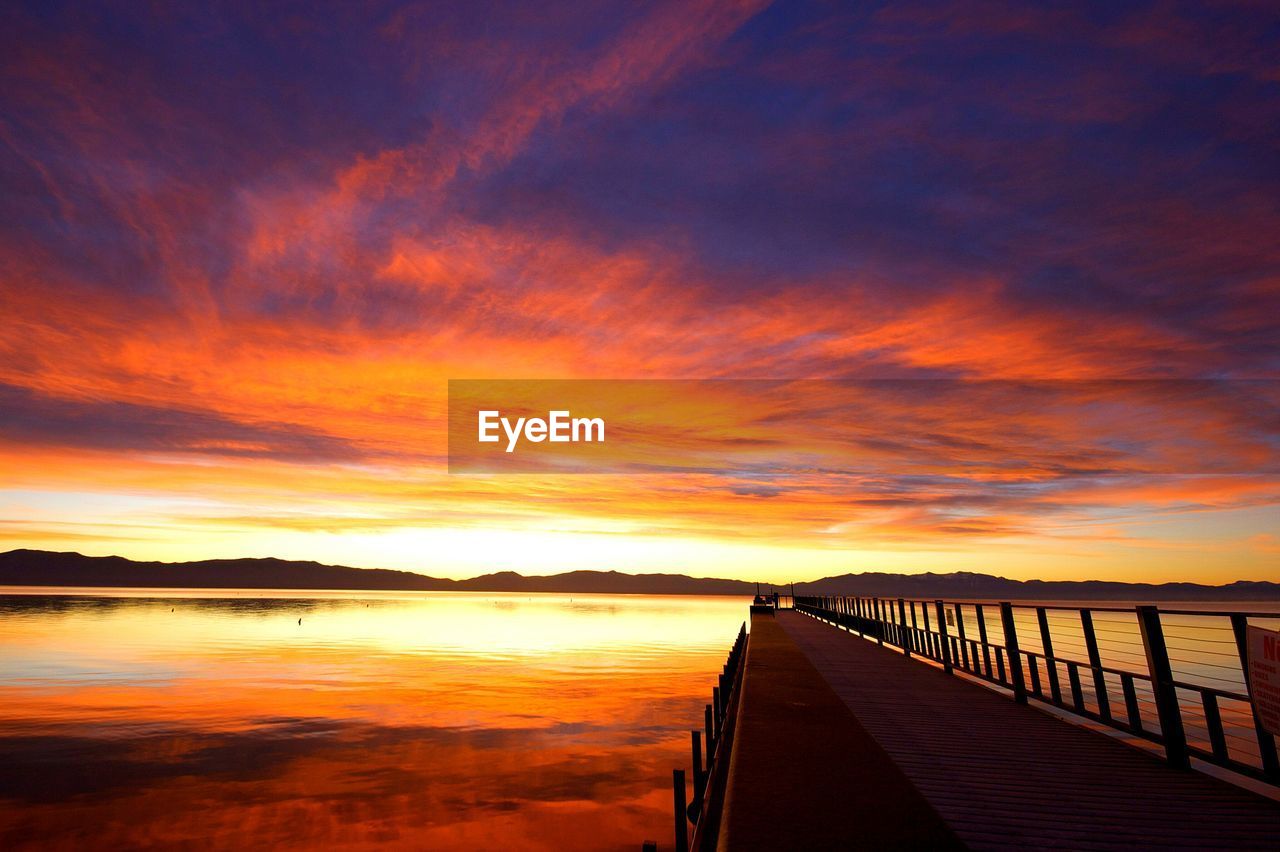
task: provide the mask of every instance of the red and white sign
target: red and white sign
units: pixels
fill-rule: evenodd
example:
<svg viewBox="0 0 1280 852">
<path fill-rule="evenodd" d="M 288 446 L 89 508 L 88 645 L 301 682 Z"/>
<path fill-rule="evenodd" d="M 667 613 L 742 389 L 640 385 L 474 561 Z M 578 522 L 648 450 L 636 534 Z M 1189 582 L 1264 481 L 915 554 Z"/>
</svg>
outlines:
<svg viewBox="0 0 1280 852">
<path fill-rule="evenodd" d="M 1248 660 L 1250 693 L 1255 714 L 1263 729 L 1274 735 L 1280 735 L 1280 632 L 1249 625 L 1248 630 Z"/>
</svg>

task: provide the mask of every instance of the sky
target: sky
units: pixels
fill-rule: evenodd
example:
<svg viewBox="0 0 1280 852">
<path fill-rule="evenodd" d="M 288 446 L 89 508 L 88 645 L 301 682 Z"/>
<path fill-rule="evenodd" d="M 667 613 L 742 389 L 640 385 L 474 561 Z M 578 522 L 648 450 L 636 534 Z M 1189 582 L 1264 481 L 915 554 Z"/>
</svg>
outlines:
<svg viewBox="0 0 1280 852">
<path fill-rule="evenodd" d="M 1270 3 L 719 3 L 665 3 L 4 4 L 0 32 L 0 545 L 168 560 L 267 555 L 460 577 L 500 570 L 542 573 L 587 568 L 793 581 L 855 571 L 984 571 L 1019 578 L 1231 581 L 1280 578 L 1280 398 L 1280 8 Z M 1088 416 L 1008 420 L 981 405 L 884 401 L 873 419 L 883 439 L 931 434 L 931 469 L 797 467 L 793 454 L 761 452 L 750 469 L 572 475 L 449 475 L 445 459 L 448 379 L 586 379 L 887 379 L 1091 388 L 1096 380 L 1209 381 L 1255 401 L 1243 414 L 1204 404 L 1178 439 L 1179 465 L 1154 469 L 1114 464 Z M 790 448 L 839 443 L 840 430 L 788 435 Z M 843 424 L 866 414 L 855 404 L 823 421 Z M 972 447 L 1003 465 L 971 466 Z"/>
</svg>

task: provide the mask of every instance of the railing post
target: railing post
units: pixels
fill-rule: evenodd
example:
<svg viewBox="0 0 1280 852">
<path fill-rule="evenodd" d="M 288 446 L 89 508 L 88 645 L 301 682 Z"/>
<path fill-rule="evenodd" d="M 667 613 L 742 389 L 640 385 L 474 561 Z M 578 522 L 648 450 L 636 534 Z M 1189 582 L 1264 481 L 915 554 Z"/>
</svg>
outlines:
<svg viewBox="0 0 1280 852">
<path fill-rule="evenodd" d="M 1085 608 L 1081 608 L 1080 613 L 1082 629 L 1093 674 L 1094 689 L 1097 702 L 1099 715 L 1105 720 L 1110 720 L 1111 716 L 1105 675 L 1101 668 L 1102 664 L 1091 612 Z"/>
<path fill-rule="evenodd" d="M 967 671 L 971 671 L 970 658 L 970 650 L 967 644 L 967 640 L 964 622 L 964 617 L 962 607 L 960 603 L 955 603 L 954 608 L 957 631 L 961 656 L 962 667 Z"/>
<path fill-rule="evenodd" d="M 910 643 L 914 652 L 919 653 L 927 657 L 928 653 L 927 647 L 922 650 L 919 634 L 919 629 L 916 614 L 916 602 L 911 600 L 910 615 L 911 624 L 910 629 Z"/>
<path fill-rule="evenodd" d="M 706 751 L 706 765 L 709 772 L 714 759 L 715 749 L 715 739 L 713 713 L 713 706 L 707 703 L 704 710 L 704 720 Z"/>
<path fill-rule="evenodd" d="M 941 648 L 941 654 L 944 671 L 948 674 L 953 674 L 953 662 L 951 656 L 950 639 L 944 609 L 944 602 L 938 598 L 935 602 L 935 610 L 938 623 L 939 641 Z"/>
<path fill-rule="evenodd" d="M 1158 610 L 1156 606 L 1138 606 L 1136 610 L 1145 651 L 1167 759 L 1170 764 L 1179 768 L 1189 768 L 1189 757 L 1177 693 L 1173 683 L 1173 677 Z"/>
<path fill-rule="evenodd" d="M 1121 682 L 1126 708 L 1126 713 L 1129 727 L 1133 730 L 1139 732 L 1144 730 L 1140 707 L 1137 697 L 1132 674 L 1126 672 L 1121 675 Z"/>
<path fill-rule="evenodd" d="M 905 656 L 911 656 L 911 638 L 907 631 L 907 626 L 905 606 L 905 602 L 903 598 L 899 598 L 898 603 L 899 615 L 902 627 L 902 640 L 901 645 Z"/>
<path fill-rule="evenodd" d="M 1216 761 L 1225 762 L 1230 758 L 1216 693 L 1206 691 L 1201 693 L 1201 701 L 1205 719 L 1205 724 L 1210 740 L 1212 752 Z"/>
<path fill-rule="evenodd" d="M 990 650 L 988 642 L 988 637 L 985 619 L 985 612 L 982 604 L 975 605 L 976 618 L 979 630 L 979 638 L 982 648 L 985 674 L 989 679 L 993 675 Z"/>
<path fill-rule="evenodd" d="M 696 801 L 702 798 L 705 785 L 705 780 L 703 768 L 703 757 L 701 737 L 701 732 L 691 730 L 691 743 L 692 747 L 694 800 Z"/>
<path fill-rule="evenodd" d="M 1045 658 L 1047 671 L 1052 699 L 1055 703 L 1061 703 L 1061 690 L 1058 677 L 1057 663 L 1054 655 L 1051 632 L 1048 623 L 1045 607 L 1037 607 L 1036 611 Z"/>
<path fill-rule="evenodd" d="M 1027 696 L 1023 674 L 1021 656 L 1018 645 L 1015 622 L 1011 602 L 1000 602 L 1001 618 L 1005 639 L 1006 656 L 1008 660 L 1008 666 L 1015 702 L 1022 704 L 1027 704 Z"/>
<path fill-rule="evenodd" d="M 934 641 L 934 635 L 931 629 L 930 621 L 927 604 L 921 600 L 920 604 L 921 616 L 921 620 L 923 624 L 924 636 L 924 655 L 935 659 L 941 657 L 935 652 Z M 914 613 L 914 602 L 913 604 L 913 615 Z"/>
<path fill-rule="evenodd" d="M 1251 707 L 1264 775 L 1272 781 L 1280 784 L 1280 760 L 1277 755 L 1276 738 L 1265 730 Z M 1232 614 L 1231 621 L 1246 687 L 1246 693 L 1252 696 L 1248 658 L 1247 617 L 1243 614 Z"/>
<path fill-rule="evenodd" d="M 688 852 L 688 833 L 687 826 L 685 772 L 680 769 L 674 769 L 673 776 L 675 846 L 677 852 Z"/>
</svg>

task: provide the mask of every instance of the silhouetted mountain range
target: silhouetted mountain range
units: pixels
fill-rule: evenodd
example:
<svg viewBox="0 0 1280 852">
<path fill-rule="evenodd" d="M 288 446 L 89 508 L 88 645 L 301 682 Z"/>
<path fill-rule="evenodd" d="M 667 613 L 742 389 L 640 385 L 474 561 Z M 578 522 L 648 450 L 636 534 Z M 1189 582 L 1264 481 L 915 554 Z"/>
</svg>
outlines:
<svg viewBox="0 0 1280 852">
<path fill-rule="evenodd" d="M 91 557 L 72 552 L 15 550 L 0 554 L 0 585 L 177 588 L 220 588 L 457 591 L 745 595 L 754 593 L 755 584 L 743 581 L 691 577 L 673 574 L 630 575 L 613 571 L 575 571 L 549 576 L 524 576 L 509 570 L 462 580 L 431 577 L 408 571 L 358 568 L 270 558 L 252 558 L 171 563 L 134 561 L 121 557 Z"/>
<path fill-rule="evenodd" d="M 830 577 L 794 586 L 798 595 L 852 595 L 913 598 L 941 598 L 955 600 L 1042 600 L 1213 601 L 1280 600 L 1280 584 L 1262 581 L 1238 581 L 1223 585 L 1176 582 L 1157 584 L 1090 580 L 1068 581 L 1017 580 L 972 572 L 905 574 L 877 573 L 868 572 Z"/>
<path fill-rule="evenodd" d="M 750 595 L 756 583 L 738 580 L 691 577 L 679 574 L 627 574 L 614 571 L 575 571 L 549 576 L 525 576 L 508 570 L 458 581 L 403 571 L 356 568 L 274 558 L 211 560 L 180 563 L 141 562 L 119 557 L 91 557 L 72 552 L 15 550 L 0 554 L 0 585 L 29 586 L 137 587 L 152 588 L 384 590 L 660 594 Z M 1205 601 L 1280 600 L 1280 583 L 1243 581 L 1217 586 L 1189 583 L 1146 584 L 1103 581 L 1022 581 L 971 572 L 910 574 L 864 573 L 843 575 L 795 585 L 796 594 L 841 594 L 890 597 L 992 600 L 1192 600 Z"/>
</svg>

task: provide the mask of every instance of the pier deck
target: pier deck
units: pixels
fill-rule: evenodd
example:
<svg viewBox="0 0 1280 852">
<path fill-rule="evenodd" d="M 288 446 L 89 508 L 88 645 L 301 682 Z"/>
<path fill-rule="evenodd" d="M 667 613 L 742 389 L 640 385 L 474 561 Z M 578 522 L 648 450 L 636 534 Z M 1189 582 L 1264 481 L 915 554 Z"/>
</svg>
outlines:
<svg viewBox="0 0 1280 852">
<path fill-rule="evenodd" d="M 779 611 L 776 616 L 754 616 L 739 722 L 741 732 L 730 769 L 727 821 L 729 848 L 752 848 L 742 833 L 734 838 L 734 808 L 769 807 L 766 788 L 800 783 L 824 802 L 829 778 L 839 785 L 872 755 L 869 767 L 882 772 L 878 751 L 893 764 L 886 776 L 895 785 L 901 774 L 960 841 L 973 848 L 1022 847 L 1089 849 L 1142 848 L 1280 848 L 1280 803 L 1197 772 L 1173 769 L 1156 756 L 1025 705 L 1019 705 L 983 687 L 794 611 Z M 784 707 L 782 679 L 796 676 L 779 665 L 797 668 L 827 726 L 835 713 L 809 673 L 811 669 L 849 712 L 845 734 L 832 735 L 823 767 L 806 768 L 800 779 L 784 771 L 793 737 L 812 738 L 817 712 L 806 697 Z M 846 846 L 856 846 L 863 829 L 850 813 L 849 807 L 834 807 L 825 818 L 843 828 Z M 772 752 L 772 759 L 737 751 L 755 748 Z M 767 723 L 773 728 L 767 739 L 751 728 Z M 811 746 L 801 746 L 800 761 L 812 761 Z M 774 809 L 774 817 L 789 822 L 787 812 Z M 769 681 L 778 682 L 773 700 L 769 700 Z M 849 730 L 858 750 L 851 754 Z"/>
<path fill-rule="evenodd" d="M 771 615 L 753 614 L 718 846 L 722 850 L 830 850 L 857 847 L 876 849 L 897 848 L 959 849 L 963 846 L 888 754 L 867 733 L 782 625 L 791 621 Z"/>
</svg>

